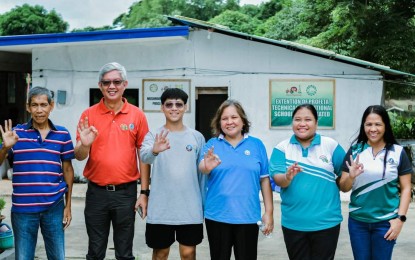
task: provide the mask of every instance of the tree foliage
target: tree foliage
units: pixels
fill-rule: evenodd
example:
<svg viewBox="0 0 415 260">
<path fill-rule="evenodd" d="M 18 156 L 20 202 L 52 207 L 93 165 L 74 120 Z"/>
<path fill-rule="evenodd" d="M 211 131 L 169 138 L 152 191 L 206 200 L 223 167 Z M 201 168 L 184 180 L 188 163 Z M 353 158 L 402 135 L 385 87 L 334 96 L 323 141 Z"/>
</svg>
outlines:
<svg viewBox="0 0 415 260">
<path fill-rule="evenodd" d="M 254 25 L 258 24 L 258 19 L 255 18 L 239 12 L 237 11 L 232 11 L 228 10 L 209 20 L 209 22 L 218 24 L 229 27 L 232 31 L 233 30 L 249 34 L 254 34 L 255 29 Z"/>
<path fill-rule="evenodd" d="M 0 16 L 0 31 L 1 35 L 19 35 L 32 34 L 55 33 L 59 33 L 66 32 L 68 28 L 68 23 L 64 21 L 58 13 L 54 10 L 49 12 L 39 5 L 31 6 L 28 4 L 23 4 L 25 5 L 15 7 L 11 10 Z"/>
<path fill-rule="evenodd" d="M 292 2 L 290 1 L 284 5 L 282 9 L 273 16 L 269 18 L 263 23 L 258 27 L 256 31 L 258 35 L 273 39 L 279 40 L 283 39 L 284 40 L 295 41 L 299 40 L 300 34 L 298 25 L 301 21 L 300 16 L 304 9 L 302 1 L 296 1 Z"/>
<path fill-rule="evenodd" d="M 72 32 L 86 32 L 97 31 L 106 30 L 110 30 L 114 29 L 114 26 L 106 25 L 105 26 L 97 27 L 88 26 L 83 28 L 76 28 L 71 31 Z"/>
<path fill-rule="evenodd" d="M 116 19 L 116 23 L 123 28 L 141 28 L 166 26 L 171 25 L 170 21 L 164 16 L 169 15 L 180 15 L 197 19 L 207 21 L 227 10 L 232 10 L 234 11 L 239 10 L 239 0 L 225 0 L 227 1 L 219 0 L 143 0 L 135 3 L 131 6 L 128 12 L 121 17 L 121 19 Z"/>
<path fill-rule="evenodd" d="M 415 62 L 411 59 L 405 58 L 414 55 L 415 27 L 413 22 L 415 13 L 415 1 L 411 0 L 390 1 L 384 0 L 374 0 L 372 1 L 342 1 L 336 4 L 332 9 L 327 27 L 320 33 L 310 38 L 305 42 L 314 46 L 335 51 L 347 55 L 369 61 L 390 66 L 396 69 L 414 72 L 415 66 Z"/>
<path fill-rule="evenodd" d="M 185 3 L 185 0 L 177 0 L 173 1 L 165 0 L 143 0 L 133 4 L 129 9 L 129 12 L 120 17 L 118 24 L 123 28 L 143 28 L 156 27 L 169 26 L 170 24 L 169 20 L 163 15 L 173 12 L 178 7 Z"/>
<path fill-rule="evenodd" d="M 273 16 L 280 11 L 283 7 L 283 0 L 270 0 L 265 2 L 264 2 L 259 5 L 259 12 L 257 18 L 261 20 L 265 20 Z"/>
</svg>

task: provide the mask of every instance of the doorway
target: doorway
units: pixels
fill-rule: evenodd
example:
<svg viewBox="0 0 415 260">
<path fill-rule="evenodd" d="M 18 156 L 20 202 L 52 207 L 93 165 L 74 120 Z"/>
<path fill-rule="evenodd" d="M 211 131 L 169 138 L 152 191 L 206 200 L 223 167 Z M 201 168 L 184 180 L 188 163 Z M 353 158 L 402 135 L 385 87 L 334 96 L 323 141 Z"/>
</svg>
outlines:
<svg viewBox="0 0 415 260">
<path fill-rule="evenodd" d="M 228 99 L 228 87 L 196 87 L 196 98 L 195 127 L 198 131 L 202 133 L 206 141 L 212 137 L 210 124 L 216 112 L 219 107 L 224 101 Z"/>
<path fill-rule="evenodd" d="M 13 126 L 18 124 L 25 123 L 29 118 L 26 112 L 26 107 L 27 85 L 26 81 L 27 73 L 15 72 L 10 72 L 0 71 L 0 121 L 2 125 L 5 119 L 11 119 Z"/>
</svg>

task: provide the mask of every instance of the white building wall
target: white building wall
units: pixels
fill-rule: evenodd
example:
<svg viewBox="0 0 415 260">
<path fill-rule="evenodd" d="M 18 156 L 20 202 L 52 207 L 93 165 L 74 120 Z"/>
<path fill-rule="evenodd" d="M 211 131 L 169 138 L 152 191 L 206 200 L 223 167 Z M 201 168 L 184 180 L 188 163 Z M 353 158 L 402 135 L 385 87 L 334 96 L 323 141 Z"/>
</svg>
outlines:
<svg viewBox="0 0 415 260">
<path fill-rule="evenodd" d="M 128 74 L 129 88 L 139 88 L 140 104 L 142 104 L 142 79 L 191 79 L 191 89 L 190 112 L 185 114 L 185 124 L 195 128 L 195 87 L 211 87 L 228 86 L 230 98 L 238 100 L 242 103 L 252 124 L 251 134 L 263 140 L 270 156 L 273 147 L 282 140 L 292 135 L 292 129 L 269 129 L 269 79 L 315 79 L 326 78 L 335 79 L 335 130 L 317 130 L 322 134 L 335 138 L 346 150 L 359 127 L 362 113 L 368 105 L 380 104 L 383 85 L 378 72 L 274 46 L 201 30 L 190 31 L 189 39 L 177 40 L 162 40 L 158 39 L 120 43 L 100 42 L 77 46 L 35 48 L 32 53 L 33 86 L 43 86 L 55 91 L 67 90 L 66 105 L 57 105 L 50 118 L 56 123 L 68 127 L 75 143 L 76 127 L 80 115 L 89 105 L 89 89 L 97 87 L 99 69 L 107 62 L 117 61 L 126 67 Z M 146 112 L 151 130 L 165 123 L 163 113 L 153 112 Z M 85 162 L 74 162 L 74 167 L 77 175 L 81 175 Z"/>
</svg>

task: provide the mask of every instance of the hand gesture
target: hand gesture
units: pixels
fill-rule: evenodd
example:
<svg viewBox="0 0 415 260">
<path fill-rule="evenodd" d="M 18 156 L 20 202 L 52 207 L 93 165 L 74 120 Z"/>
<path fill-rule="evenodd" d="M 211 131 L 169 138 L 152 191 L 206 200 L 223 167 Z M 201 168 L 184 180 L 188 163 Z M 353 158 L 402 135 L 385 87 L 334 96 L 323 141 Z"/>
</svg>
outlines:
<svg viewBox="0 0 415 260">
<path fill-rule="evenodd" d="M 5 120 L 5 125 L 4 129 L 0 124 L 0 130 L 2 137 L 3 143 L 3 147 L 7 149 L 9 149 L 14 146 L 17 142 L 19 137 L 18 136 L 15 131 L 12 130 L 12 121 L 10 118 L 9 120 Z"/>
<path fill-rule="evenodd" d="M 348 161 L 346 161 L 346 164 L 349 170 L 349 177 L 354 180 L 355 178 L 364 172 L 364 167 L 362 163 L 359 163 L 359 155 L 357 155 L 356 159 L 354 162 L 352 155 L 350 155 L 350 160 L 351 164 L 350 165 Z"/>
<path fill-rule="evenodd" d="M 288 181 L 292 181 L 292 180 L 298 173 L 302 171 L 302 169 L 298 164 L 296 161 L 295 163 L 288 167 L 287 171 L 285 175 L 285 176 Z"/>
<path fill-rule="evenodd" d="M 89 126 L 88 117 L 85 117 L 85 120 L 81 119 L 79 124 L 78 125 L 78 131 L 80 135 L 80 140 L 82 145 L 88 147 L 90 147 L 96 138 L 98 134 L 98 130 L 93 126 Z"/>
<path fill-rule="evenodd" d="M 214 154 L 214 148 L 213 146 L 209 149 L 208 149 L 207 153 L 204 154 L 204 167 L 206 172 L 210 172 L 211 171 L 218 166 L 221 162 L 221 161 L 218 155 L 216 154 Z"/>
<path fill-rule="evenodd" d="M 170 149 L 170 146 L 169 141 L 167 138 L 167 136 L 169 132 L 168 130 L 163 130 L 159 133 L 161 134 L 156 134 L 152 152 L 157 154 L 166 150 Z"/>
</svg>

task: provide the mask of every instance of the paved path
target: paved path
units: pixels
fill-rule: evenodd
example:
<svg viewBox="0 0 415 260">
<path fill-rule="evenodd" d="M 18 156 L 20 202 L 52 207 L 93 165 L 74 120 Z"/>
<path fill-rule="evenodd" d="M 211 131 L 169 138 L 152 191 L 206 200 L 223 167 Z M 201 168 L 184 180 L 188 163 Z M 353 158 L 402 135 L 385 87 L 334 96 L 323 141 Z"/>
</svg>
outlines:
<svg viewBox="0 0 415 260">
<path fill-rule="evenodd" d="M 86 184 L 74 184 L 74 197 L 72 207 L 73 220 L 69 228 L 66 233 L 66 253 L 67 259 L 85 259 L 85 255 L 87 251 L 87 245 L 88 241 L 85 226 L 83 213 L 84 205 L 84 197 L 86 188 Z M 275 208 L 274 215 L 274 219 L 276 228 L 271 239 L 260 236 L 258 247 L 258 260 L 273 259 L 288 259 L 280 227 L 280 200 L 278 194 L 274 194 L 274 204 Z M 394 251 L 394 259 L 414 259 L 415 253 L 415 239 L 414 235 L 415 225 L 415 204 L 411 202 L 408 214 L 408 220 L 405 224 Z M 344 218 L 341 227 L 341 231 L 335 260 L 353 260 L 347 229 L 347 194 L 342 194 L 342 210 Z M 134 253 L 138 260 L 146 260 L 151 259 L 151 250 L 146 246 L 144 238 L 145 225 L 145 221 L 137 218 L 135 230 Z M 10 223 L 10 205 L 11 183 L 7 180 L 0 180 L 0 196 L 4 196 L 7 202 L 6 209 L 1 213 L 7 216 L 5 222 Z M 202 244 L 197 247 L 197 259 L 210 259 L 208 243 L 206 234 Z M 36 253 L 37 259 L 47 259 L 45 252 L 42 238 L 39 236 Z M 115 259 L 112 240 L 110 236 L 106 259 Z M 172 246 L 169 259 L 179 259 L 178 248 L 177 242 Z"/>
</svg>

